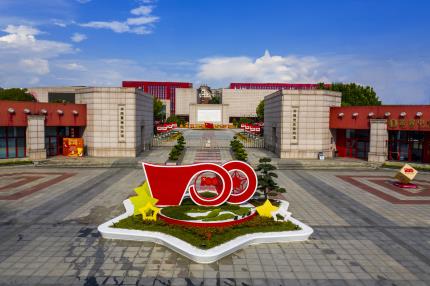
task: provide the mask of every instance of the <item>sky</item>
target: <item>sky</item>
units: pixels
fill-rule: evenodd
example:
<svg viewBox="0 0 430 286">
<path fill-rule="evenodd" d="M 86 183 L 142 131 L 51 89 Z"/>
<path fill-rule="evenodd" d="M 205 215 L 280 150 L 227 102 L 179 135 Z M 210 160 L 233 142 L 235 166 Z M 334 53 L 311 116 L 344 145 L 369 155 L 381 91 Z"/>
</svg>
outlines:
<svg viewBox="0 0 430 286">
<path fill-rule="evenodd" d="M 0 87 L 24 87 L 73 85 L 120 86 L 123 80 L 181 81 L 192 82 L 196 86 L 204 83 L 214 87 L 225 87 L 231 82 L 286 82 L 291 83 L 352 82 L 372 86 L 385 104 L 430 104 L 430 1 L 422 0 L 263 0 L 33 0 L 0 0 Z"/>
</svg>

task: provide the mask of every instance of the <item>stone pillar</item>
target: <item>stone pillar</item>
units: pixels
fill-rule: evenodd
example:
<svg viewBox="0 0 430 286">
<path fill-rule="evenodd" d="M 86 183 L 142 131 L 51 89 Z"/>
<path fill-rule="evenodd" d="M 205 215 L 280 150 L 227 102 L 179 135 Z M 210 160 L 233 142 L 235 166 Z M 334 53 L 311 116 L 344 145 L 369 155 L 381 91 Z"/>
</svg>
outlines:
<svg viewBox="0 0 430 286">
<path fill-rule="evenodd" d="M 45 125 L 44 127 L 45 115 L 28 115 L 27 119 L 28 123 L 27 131 L 26 135 L 27 155 L 29 159 L 34 161 L 46 159 L 45 138 Z"/>
<path fill-rule="evenodd" d="M 384 163 L 387 159 L 388 152 L 387 139 L 388 141 L 387 120 L 385 119 L 370 119 L 370 144 L 368 156 L 368 161 L 375 163 Z"/>
</svg>

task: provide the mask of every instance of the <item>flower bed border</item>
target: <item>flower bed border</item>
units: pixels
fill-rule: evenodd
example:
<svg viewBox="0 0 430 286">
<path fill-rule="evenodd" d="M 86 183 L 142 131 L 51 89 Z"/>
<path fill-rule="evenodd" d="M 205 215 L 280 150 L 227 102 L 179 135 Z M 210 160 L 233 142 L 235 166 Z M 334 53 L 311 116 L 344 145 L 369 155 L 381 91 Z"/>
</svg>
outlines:
<svg viewBox="0 0 430 286">
<path fill-rule="evenodd" d="M 235 238 L 227 242 L 209 249 L 205 250 L 196 247 L 176 237 L 159 232 L 136 230 L 113 228 L 112 225 L 132 215 L 133 215 L 133 206 L 130 200 L 128 199 L 123 202 L 126 210 L 125 213 L 102 224 L 97 228 L 103 238 L 110 239 L 116 239 L 136 241 L 148 241 L 163 245 L 192 260 L 199 263 L 212 263 L 248 245 L 266 243 L 273 243 L 297 241 L 306 241 L 313 232 L 313 229 L 300 221 L 290 217 L 291 222 L 299 226 L 300 230 L 246 234 Z"/>
</svg>

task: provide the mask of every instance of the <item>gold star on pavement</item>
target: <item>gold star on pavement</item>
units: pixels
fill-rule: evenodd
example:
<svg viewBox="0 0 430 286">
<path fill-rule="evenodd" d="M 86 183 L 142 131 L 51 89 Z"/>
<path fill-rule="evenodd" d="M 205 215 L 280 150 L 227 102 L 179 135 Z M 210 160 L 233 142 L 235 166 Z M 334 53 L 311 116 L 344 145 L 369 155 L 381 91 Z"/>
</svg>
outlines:
<svg viewBox="0 0 430 286">
<path fill-rule="evenodd" d="M 139 210 L 142 215 L 143 220 L 151 220 L 156 221 L 157 217 L 158 212 L 159 214 L 160 208 L 155 207 L 155 206 L 148 202 L 145 207 L 139 209 Z"/>
<path fill-rule="evenodd" d="M 130 200 L 132 203 L 134 207 L 134 215 L 136 215 L 140 214 L 140 213 L 139 209 L 146 206 L 147 203 L 151 203 L 149 204 L 154 205 L 158 202 L 158 199 L 152 197 L 148 186 L 146 181 L 143 185 L 135 189 L 135 192 L 139 195 L 131 197 Z"/>
<path fill-rule="evenodd" d="M 264 204 L 258 207 L 256 207 L 256 209 L 259 215 L 263 217 L 272 217 L 272 212 L 278 210 L 278 207 L 272 205 L 270 201 L 267 199 Z"/>
</svg>

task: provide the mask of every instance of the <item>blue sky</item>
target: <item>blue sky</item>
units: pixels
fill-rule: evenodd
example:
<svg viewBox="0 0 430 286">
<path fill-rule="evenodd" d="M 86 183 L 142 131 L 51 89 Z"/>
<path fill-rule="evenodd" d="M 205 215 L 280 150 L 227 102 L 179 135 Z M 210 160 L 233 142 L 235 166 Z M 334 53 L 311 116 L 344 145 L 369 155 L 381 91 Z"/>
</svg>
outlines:
<svg viewBox="0 0 430 286">
<path fill-rule="evenodd" d="M 385 104 L 430 104 L 430 18 L 428 14 L 430 2 L 422 0 L 361 0 L 302 1 L 282 0 L 38 0 L 0 0 L 0 86 L 93 85 L 119 86 L 122 80 L 154 80 L 189 81 L 195 84 L 207 83 L 214 87 L 222 87 L 233 81 L 282 82 L 311 83 L 320 81 L 331 82 L 335 81 L 352 82 L 373 86 Z"/>
</svg>

